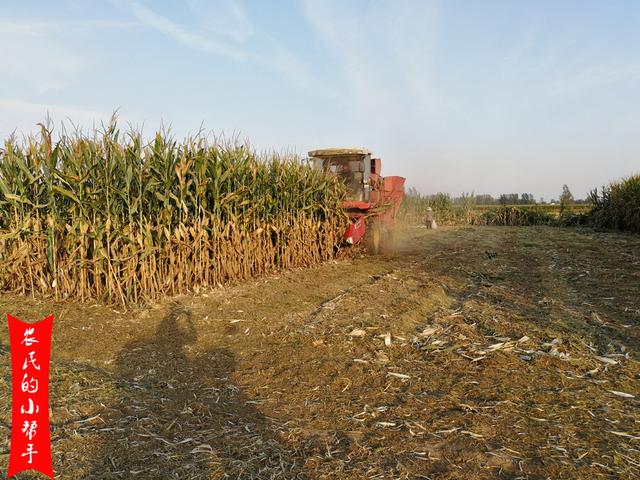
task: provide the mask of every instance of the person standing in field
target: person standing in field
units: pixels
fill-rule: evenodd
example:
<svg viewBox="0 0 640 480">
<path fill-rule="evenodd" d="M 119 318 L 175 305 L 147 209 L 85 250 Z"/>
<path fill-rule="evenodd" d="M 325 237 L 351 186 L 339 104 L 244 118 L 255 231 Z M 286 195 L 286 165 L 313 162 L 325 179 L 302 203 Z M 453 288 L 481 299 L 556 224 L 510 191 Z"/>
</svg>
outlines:
<svg viewBox="0 0 640 480">
<path fill-rule="evenodd" d="M 435 220 L 435 215 L 432 208 L 428 206 L 426 213 L 425 219 L 426 227 L 429 229 L 436 229 L 438 228 L 437 224 Z"/>
</svg>

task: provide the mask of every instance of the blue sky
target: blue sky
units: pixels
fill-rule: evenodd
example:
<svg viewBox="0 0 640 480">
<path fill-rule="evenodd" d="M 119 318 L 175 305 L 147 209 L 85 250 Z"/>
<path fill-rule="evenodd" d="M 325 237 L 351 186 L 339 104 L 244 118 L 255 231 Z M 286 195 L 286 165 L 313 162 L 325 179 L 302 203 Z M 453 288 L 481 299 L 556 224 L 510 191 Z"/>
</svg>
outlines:
<svg viewBox="0 0 640 480">
<path fill-rule="evenodd" d="M 529 192 L 549 199 L 557 196 L 565 182 L 579 198 L 591 188 L 640 170 L 640 1 L 413 1 L 281 0 L 87 1 L 4 1 L 0 10 L 0 136 L 5 137 L 15 129 L 26 133 L 49 112 L 54 121 L 70 121 L 85 127 L 107 119 L 116 108 L 122 124 L 143 125 L 148 134 L 165 121 L 179 137 L 200 128 L 248 138 L 257 148 L 305 152 L 311 148 L 330 146 L 366 146 L 383 158 L 383 173 L 407 176 L 409 184 L 424 192 L 476 193 Z"/>
</svg>

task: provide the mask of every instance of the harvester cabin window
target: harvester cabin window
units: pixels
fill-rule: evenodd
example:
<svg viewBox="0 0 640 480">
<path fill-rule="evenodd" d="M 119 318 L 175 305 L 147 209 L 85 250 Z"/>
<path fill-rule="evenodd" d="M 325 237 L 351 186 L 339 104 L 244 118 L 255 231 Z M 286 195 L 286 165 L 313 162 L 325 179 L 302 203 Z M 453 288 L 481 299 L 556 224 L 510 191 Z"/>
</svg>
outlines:
<svg viewBox="0 0 640 480">
<path fill-rule="evenodd" d="M 343 158 L 339 159 L 334 159 L 326 160 L 326 168 L 331 172 L 341 177 L 346 187 L 347 195 L 350 200 L 360 201 L 364 201 L 364 164 L 361 160 L 348 161 Z"/>
</svg>

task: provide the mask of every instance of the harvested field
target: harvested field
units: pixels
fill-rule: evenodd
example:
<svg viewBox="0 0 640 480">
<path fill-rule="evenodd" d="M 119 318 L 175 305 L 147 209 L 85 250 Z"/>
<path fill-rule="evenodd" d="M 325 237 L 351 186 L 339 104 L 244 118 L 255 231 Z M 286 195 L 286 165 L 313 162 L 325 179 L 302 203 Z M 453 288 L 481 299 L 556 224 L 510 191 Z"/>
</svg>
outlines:
<svg viewBox="0 0 640 480">
<path fill-rule="evenodd" d="M 640 478 L 640 240 L 638 236 L 546 227 L 462 227 L 437 230 L 407 229 L 404 241 L 393 254 L 377 257 L 362 255 L 266 277 L 197 295 L 179 297 L 153 308 L 126 313 L 105 307 L 0 295 L 0 310 L 26 320 L 37 320 L 52 312 L 56 315 L 52 347 L 51 388 L 53 460 L 57 478 L 220 479 L 226 478 L 373 479 L 543 479 Z M 1 468 L 7 467 L 10 420 L 10 359 L 5 325 L 0 346 L 1 387 L 0 392 Z"/>
</svg>

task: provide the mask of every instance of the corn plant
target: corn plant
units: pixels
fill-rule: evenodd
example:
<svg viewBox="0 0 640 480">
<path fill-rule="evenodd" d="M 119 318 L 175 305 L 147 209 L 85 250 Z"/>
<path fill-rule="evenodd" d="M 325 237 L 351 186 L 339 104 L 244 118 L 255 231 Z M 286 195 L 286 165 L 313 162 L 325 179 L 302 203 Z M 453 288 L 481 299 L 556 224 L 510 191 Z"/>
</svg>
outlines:
<svg viewBox="0 0 640 480">
<path fill-rule="evenodd" d="M 49 295 L 59 298 L 96 299 L 123 304 L 137 303 L 266 273 L 277 269 L 314 264 L 334 257 L 346 219 L 341 207 L 343 188 L 336 180 L 309 168 L 290 155 L 257 155 L 249 145 L 197 135 L 179 143 L 168 132 L 159 132 L 148 142 L 135 130 L 121 133 L 114 120 L 100 132 L 63 134 L 55 142 L 48 127 L 41 125 L 41 135 L 20 141 L 11 136 L 0 151 L 0 290 Z"/>
<path fill-rule="evenodd" d="M 607 186 L 603 187 L 599 193 L 596 188 L 591 192 L 590 199 L 594 206 L 591 216 L 592 223 L 598 227 L 626 230 L 631 232 L 640 233 L 640 175 L 633 175 L 619 181 L 613 182 Z"/>
</svg>

